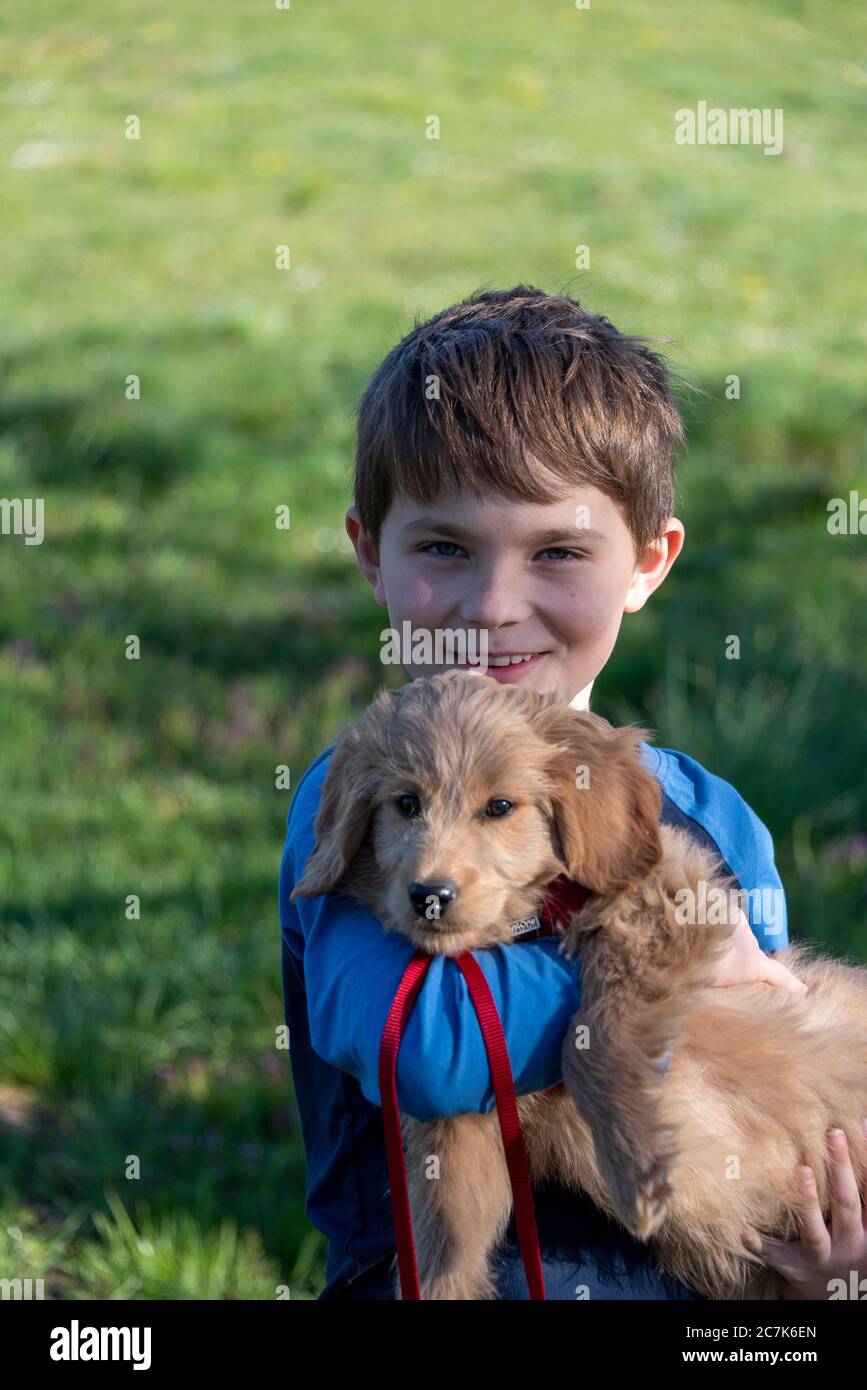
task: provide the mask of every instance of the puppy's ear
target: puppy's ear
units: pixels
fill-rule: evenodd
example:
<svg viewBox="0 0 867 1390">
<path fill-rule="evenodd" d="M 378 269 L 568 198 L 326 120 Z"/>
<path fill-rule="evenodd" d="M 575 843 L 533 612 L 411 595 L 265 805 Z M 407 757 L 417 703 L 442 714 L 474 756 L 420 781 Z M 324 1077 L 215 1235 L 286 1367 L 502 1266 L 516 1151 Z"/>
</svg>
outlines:
<svg viewBox="0 0 867 1390">
<path fill-rule="evenodd" d="M 330 759 L 315 822 L 316 844 L 308 859 L 303 873 L 290 895 L 290 902 L 297 897 L 315 897 L 331 891 L 339 884 L 364 842 L 372 813 L 377 776 L 386 753 L 381 736 L 394 709 L 395 702 L 389 691 L 382 691 L 361 719 L 343 733 Z"/>
<path fill-rule="evenodd" d="M 612 895 L 647 875 L 658 864 L 663 854 L 659 826 L 662 793 L 655 777 L 642 764 L 639 744 L 644 731 L 631 727 L 615 728 L 595 714 L 564 708 L 561 703 L 544 706 L 531 716 L 531 723 L 552 746 L 553 814 L 568 875 L 598 894 Z"/>
</svg>

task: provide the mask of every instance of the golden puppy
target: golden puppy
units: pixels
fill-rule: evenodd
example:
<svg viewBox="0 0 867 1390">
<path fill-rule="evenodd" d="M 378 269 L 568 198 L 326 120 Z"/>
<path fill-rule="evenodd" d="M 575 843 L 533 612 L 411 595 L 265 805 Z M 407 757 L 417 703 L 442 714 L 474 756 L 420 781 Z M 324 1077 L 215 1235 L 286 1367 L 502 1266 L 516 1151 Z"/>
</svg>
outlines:
<svg viewBox="0 0 867 1390">
<path fill-rule="evenodd" d="M 708 987 L 711 970 L 737 920 L 690 925 L 688 908 L 731 886 L 718 860 L 678 829 L 659 825 L 660 786 L 641 761 L 639 728 L 614 728 L 594 714 L 572 710 L 559 697 L 498 684 L 475 673 L 453 671 L 380 694 L 362 718 L 345 730 L 331 758 L 315 827 L 318 842 L 292 895 L 316 896 L 339 888 L 369 907 L 383 924 L 426 951 L 448 955 L 513 942 L 509 924 L 535 913 L 551 880 L 564 872 L 593 893 L 563 935 L 562 950 L 582 956 L 582 1004 L 562 1045 L 565 1090 L 519 1097 L 518 1103 L 533 1181 L 549 1177 L 582 1192 L 655 1250 L 659 1266 L 708 1298 L 779 1297 L 780 1283 L 740 1241 L 744 1222 L 784 1239 L 797 1235 L 796 1165 L 811 1164 L 824 1210 L 829 1206 L 824 1134 L 832 1124 L 845 1129 L 859 1184 L 867 1162 L 861 1119 L 867 1112 L 867 970 L 790 947 L 778 955 L 809 987 L 802 997 L 763 985 Z M 474 1113 L 423 1124 L 404 1116 L 410 1193 L 423 1299 L 495 1298 L 489 1262 L 510 1221 L 512 1198 L 496 1115 Z M 435 1152 L 442 1162 L 439 1181 L 425 1179 L 425 1158 Z"/>
</svg>

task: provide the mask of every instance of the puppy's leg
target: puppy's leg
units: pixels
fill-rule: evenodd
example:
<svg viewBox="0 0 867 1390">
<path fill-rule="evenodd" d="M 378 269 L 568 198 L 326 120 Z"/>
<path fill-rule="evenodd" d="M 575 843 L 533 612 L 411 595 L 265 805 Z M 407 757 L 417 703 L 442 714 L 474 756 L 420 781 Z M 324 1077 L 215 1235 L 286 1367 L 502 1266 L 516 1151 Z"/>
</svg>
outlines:
<svg viewBox="0 0 867 1390">
<path fill-rule="evenodd" d="M 622 1031 L 612 1031 L 611 1019 L 591 1009 L 574 1014 L 564 1042 L 561 1057 L 564 1082 L 578 1111 L 592 1131 L 597 1164 L 615 1212 L 625 1227 L 640 1239 L 647 1239 L 661 1222 L 673 1192 L 673 1173 L 677 1157 L 677 1137 L 673 1127 L 662 1122 L 659 1103 L 663 1061 L 669 1034 L 657 1016 L 645 1032 L 634 1014 L 622 1020 Z"/>
<path fill-rule="evenodd" d="M 490 1272 L 490 1257 L 505 1233 L 511 1213 L 512 1197 L 497 1116 L 495 1111 L 489 1115 L 463 1115 L 425 1124 L 405 1119 L 408 1183 L 423 1300 L 480 1300 L 496 1298 L 496 1288 Z"/>
</svg>

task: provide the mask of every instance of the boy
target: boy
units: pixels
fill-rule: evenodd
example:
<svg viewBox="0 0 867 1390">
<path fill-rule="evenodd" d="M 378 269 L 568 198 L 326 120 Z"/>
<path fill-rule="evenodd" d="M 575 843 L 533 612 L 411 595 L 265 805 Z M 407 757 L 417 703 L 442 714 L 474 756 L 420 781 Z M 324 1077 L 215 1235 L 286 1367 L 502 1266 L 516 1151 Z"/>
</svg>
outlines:
<svg viewBox="0 0 867 1390">
<path fill-rule="evenodd" d="M 683 544 L 684 529 L 674 512 L 674 455 L 683 430 L 661 357 L 569 299 L 519 285 L 510 291 L 480 293 L 415 328 L 391 351 L 370 380 L 359 407 L 354 501 L 345 518 L 360 568 L 395 630 L 484 632 L 490 666 L 476 676 L 558 693 L 576 708 L 589 708 L 590 688 L 613 650 L 623 613 L 637 612 L 666 576 Z M 336 894 L 290 904 L 289 895 L 314 845 L 313 827 L 330 747 L 307 769 L 292 803 L 280 879 L 284 998 L 293 1072 L 308 1162 L 307 1214 L 329 1240 L 324 1300 L 391 1299 L 394 1246 L 377 1070 L 382 1025 L 413 948 L 403 937 L 386 935 L 370 913 Z M 663 788 L 662 818 L 718 849 L 750 903 L 714 983 L 721 985 L 757 980 L 796 991 L 805 987 L 767 953 L 787 945 L 784 898 L 768 831 L 733 788 L 684 754 L 643 744 L 644 757 Z M 436 957 L 401 1044 L 397 1073 L 399 1109 L 419 1119 L 493 1109 L 494 1099 L 484 1045 L 462 976 L 452 961 Z M 656 1270 L 651 1251 L 611 1223 L 580 1195 L 548 1187 L 534 1194 L 548 1298 L 695 1298 L 696 1294 Z M 551 936 L 475 953 L 494 994 L 505 1032 L 518 1095 L 557 1085 L 562 1038 L 580 999 L 580 962 L 564 960 Z M 513 1221 L 496 1270 L 499 1298 L 527 1298 Z M 446 668 L 415 665 L 410 650 L 403 663 L 411 679 Z"/>
</svg>

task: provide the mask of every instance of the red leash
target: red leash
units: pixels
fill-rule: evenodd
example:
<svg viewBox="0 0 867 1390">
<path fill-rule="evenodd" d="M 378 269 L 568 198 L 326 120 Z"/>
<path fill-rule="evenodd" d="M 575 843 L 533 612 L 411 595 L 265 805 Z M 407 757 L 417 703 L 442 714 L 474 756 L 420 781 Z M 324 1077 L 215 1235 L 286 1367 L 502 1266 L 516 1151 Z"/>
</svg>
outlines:
<svg viewBox="0 0 867 1390">
<path fill-rule="evenodd" d="M 402 1137 L 397 1100 L 396 1067 L 400 1040 L 433 957 L 419 950 L 411 959 L 398 988 L 383 1031 L 379 1061 L 379 1077 L 394 1227 L 396 1239 L 402 1300 L 420 1300 L 421 1296 L 412 1226 Z"/>
<path fill-rule="evenodd" d="M 501 1022 L 485 976 L 471 952 L 465 952 L 454 958 L 466 981 L 483 1036 L 493 1081 L 497 1111 L 511 1186 L 519 1244 L 531 1301 L 546 1299 L 529 1170 L 509 1058 Z M 406 1174 L 405 1159 L 397 1099 L 396 1070 L 400 1042 L 433 957 L 419 949 L 411 959 L 398 988 L 383 1030 L 379 1061 L 379 1078 L 402 1300 L 419 1301 L 421 1297 Z M 554 931 L 559 921 L 567 920 L 587 901 L 587 891 L 561 876 L 551 884 L 541 914 L 544 930 Z M 560 1090 L 561 1084 L 548 1090 Z"/>
<path fill-rule="evenodd" d="M 531 1299 L 544 1300 L 545 1294 L 530 1178 L 508 1054 L 500 1020 L 485 977 L 471 953 L 465 952 L 453 958 L 466 979 L 482 1032 L 493 1079 L 499 1121 L 512 1190 L 520 1248 Z M 433 956 L 419 950 L 411 960 L 399 987 L 387 1019 L 382 1038 L 379 1075 L 402 1300 L 421 1300 L 421 1294 L 413 1235 L 404 1154 L 397 1099 L 396 1068 L 399 1043 Z"/>
</svg>

